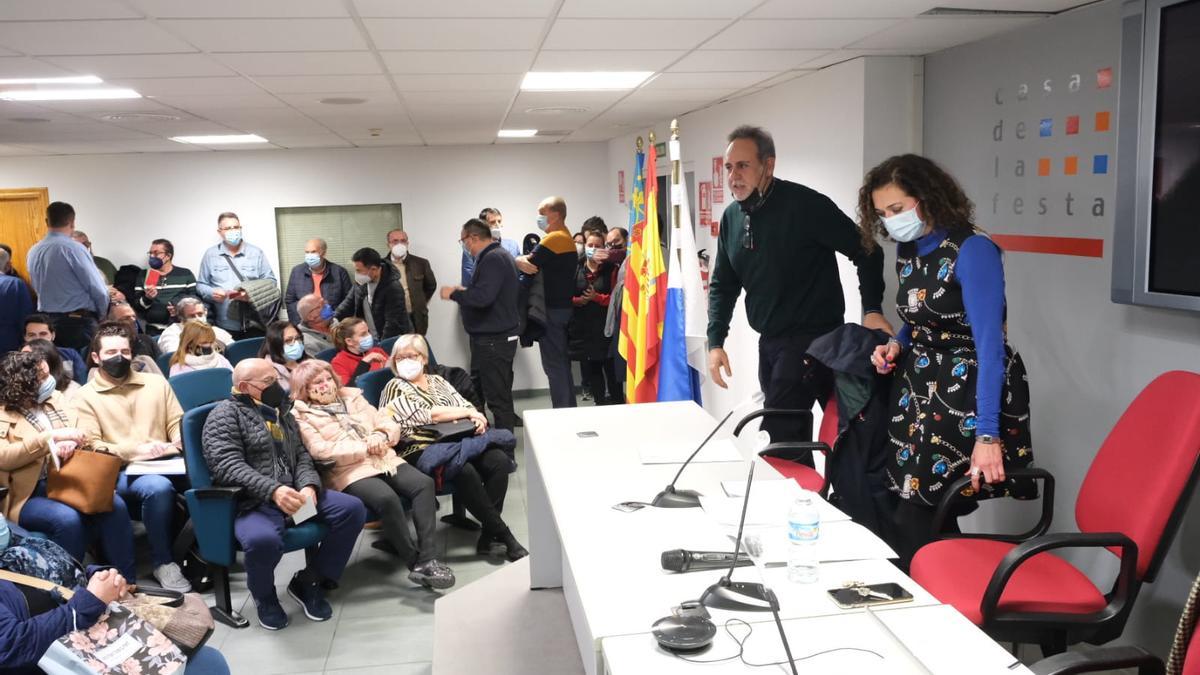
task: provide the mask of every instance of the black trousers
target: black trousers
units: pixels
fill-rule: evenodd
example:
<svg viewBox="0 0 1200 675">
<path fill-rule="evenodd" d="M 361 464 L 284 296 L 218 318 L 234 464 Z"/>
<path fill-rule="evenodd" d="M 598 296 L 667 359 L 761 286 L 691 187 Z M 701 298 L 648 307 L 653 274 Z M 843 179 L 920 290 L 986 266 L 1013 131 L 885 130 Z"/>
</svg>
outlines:
<svg viewBox="0 0 1200 675">
<path fill-rule="evenodd" d="M 763 407 L 768 408 L 810 410 L 818 399 L 826 401 L 832 384 L 832 375 L 825 366 L 806 356 L 806 352 L 814 337 L 805 335 L 792 335 L 773 337 L 759 337 L 759 366 L 758 375 L 764 398 Z M 812 441 L 812 426 L 791 419 L 763 419 L 761 427 L 770 434 L 772 442 L 799 441 Z M 811 457 L 800 459 L 809 466 L 814 466 Z"/>
<path fill-rule="evenodd" d="M 55 333 L 55 344 L 61 347 L 75 349 L 85 356 L 91 352 L 90 346 L 98 328 L 98 321 L 93 312 L 74 312 L 70 313 L 49 313 Z"/>
<path fill-rule="evenodd" d="M 623 397 L 617 386 L 612 358 L 602 360 L 586 360 L 581 363 L 581 371 L 583 375 L 583 381 L 590 384 L 590 390 L 597 405 L 604 405 L 619 404 L 624 402 Z"/>
<path fill-rule="evenodd" d="M 898 566 L 907 573 L 913 557 L 920 548 L 936 539 L 937 535 L 933 529 L 936 507 L 911 502 L 910 500 L 900 499 L 893 514 L 892 522 L 895 541 L 891 542 L 899 555 Z M 960 513 L 949 514 L 941 532 L 948 534 L 956 534 L 961 532 L 957 518 Z M 974 508 L 965 509 L 966 513 Z"/>
<path fill-rule="evenodd" d="M 405 462 L 398 467 L 396 473 L 390 476 L 382 474 L 358 480 L 344 488 L 343 492 L 358 498 L 382 520 L 383 535 L 410 567 L 427 562 L 435 557 L 435 537 L 437 504 L 434 479 Z M 417 538 L 414 546 L 401 497 L 410 499 Z"/>
<path fill-rule="evenodd" d="M 482 394 L 493 415 L 495 427 L 511 431 L 515 428 L 516 416 L 514 409 L 512 388 L 513 384 L 513 364 L 518 342 L 502 335 L 494 336 L 472 335 L 470 339 L 471 361 L 471 369 L 479 373 L 478 386 L 482 387 Z"/>
<path fill-rule="evenodd" d="M 455 495 L 472 515 L 480 521 L 485 532 L 494 535 L 502 532 L 508 528 L 501 515 L 508 485 L 508 472 L 511 462 L 507 454 L 496 448 L 491 448 L 464 465 L 460 472 L 454 479 Z"/>
</svg>

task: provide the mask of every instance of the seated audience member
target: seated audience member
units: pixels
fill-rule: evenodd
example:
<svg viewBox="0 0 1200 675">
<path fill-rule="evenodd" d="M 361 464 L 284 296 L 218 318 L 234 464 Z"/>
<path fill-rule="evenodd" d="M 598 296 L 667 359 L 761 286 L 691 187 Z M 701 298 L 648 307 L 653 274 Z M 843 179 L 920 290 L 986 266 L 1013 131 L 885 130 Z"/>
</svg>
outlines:
<svg viewBox="0 0 1200 675">
<path fill-rule="evenodd" d="M 0 646 L 0 671 L 7 673 L 41 673 L 36 664 L 56 640 L 75 630 L 89 630 L 106 613 L 108 604 L 119 599 L 130 591 L 125 578 L 115 569 L 103 569 L 95 572 L 84 587 L 75 587 L 72 599 L 60 604 L 46 592 L 31 590 L 6 580 L 0 581 Z M 182 675 L 229 675 L 230 671 L 224 657 L 215 648 L 203 646 L 188 658 Z M 39 593 L 45 593 L 45 602 L 31 602 L 29 597 L 40 598 Z"/>
<path fill-rule="evenodd" d="M 26 317 L 24 323 L 24 343 L 39 339 L 54 342 L 56 335 L 50 317 L 44 314 L 36 313 Z M 63 362 L 65 373 L 80 384 L 87 383 L 88 367 L 79 351 L 72 348 L 59 346 L 55 343 Z"/>
<path fill-rule="evenodd" d="M 154 338 L 144 333 L 136 312 L 132 305 L 124 301 L 112 303 L 107 317 L 107 321 L 123 323 L 134 338 L 132 345 L 134 357 L 145 356 L 156 360 L 161 353 Z"/>
<path fill-rule="evenodd" d="M 16 275 L 5 272 L 10 266 L 10 254 L 0 248 L 0 353 L 17 349 L 23 344 L 23 327 L 25 318 L 35 310 L 30 289 L 26 283 Z"/>
<path fill-rule="evenodd" d="M 315 238 L 306 242 L 304 260 L 292 269 L 284 298 L 288 319 L 294 324 L 300 323 L 302 316 L 298 309 L 298 300 L 307 295 L 312 294 L 334 307 L 338 306 L 352 290 L 353 286 L 349 273 L 341 266 L 326 259 L 327 245 L 325 239 Z"/>
<path fill-rule="evenodd" d="M 321 352 L 334 348 L 332 332 L 334 313 L 332 308 L 324 299 L 312 294 L 301 297 L 297 304 L 297 310 L 301 320 L 298 325 L 304 339 L 305 351 L 309 356 L 315 356 Z"/>
<path fill-rule="evenodd" d="M 162 354 L 178 351 L 180 339 L 183 328 L 188 322 L 195 322 L 208 325 L 208 311 L 206 305 L 197 298 L 189 296 L 180 299 L 176 306 L 176 312 L 178 323 L 171 323 L 158 338 L 158 346 Z M 218 326 L 212 325 L 216 339 L 224 348 L 235 340 L 230 333 Z"/>
<path fill-rule="evenodd" d="M 412 331 L 412 324 L 406 307 L 404 293 L 398 274 L 392 265 L 385 262 L 378 252 L 371 248 L 365 247 L 355 252 L 352 257 L 355 268 L 355 280 L 357 284 L 336 309 L 335 316 L 339 319 L 355 317 L 365 320 L 371 334 L 382 340 Z"/>
<path fill-rule="evenodd" d="M 327 467 L 322 473 L 326 487 L 355 496 L 382 519 L 384 538 L 372 545 L 400 557 L 410 571 L 409 580 L 428 588 L 445 589 L 454 585 L 455 579 L 451 569 L 435 559 L 436 497 L 434 480 L 395 454 L 393 447 L 400 441 L 400 427 L 385 413 L 380 412 L 365 399 L 359 389 L 341 386 L 329 363 L 314 359 L 299 365 L 292 374 L 293 410 L 303 441 L 313 458 Z M 402 498 L 411 501 L 417 542 L 411 537 Z"/>
<path fill-rule="evenodd" d="M 394 350 L 397 378 L 388 383 L 381 399 L 381 407 L 397 421 L 408 441 L 399 452 L 404 459 L 428 475 L 439 473 L 443 479 L 455 481 L 455 495 L 472 515 L 482 523 L 482 533 L 477 543 L 477 552 L 482 555 L 491 555 L 494 545 L 503 546 L 508 561 L 517 561 L 529 553 L 517 540 L 501 516 L 508 485 L 508 474 L 516 468 L 512 457 L 516 442 L 511 430 L 488 429 L 487 419 L 440 376 L 426 373 L 428 361 L 428 346 L 423 336 L 411 334 L 400 337 Z M 452 442 L 432 442 L 420 427 L 424 425 L 470 419 L 475 427 L 474 436 Z"/>
<path fill-rule="evenodd" d="M 179 454 L 181 447 L 181 424 L 183 412 L 167 379 L 158 375 L 135 372 L 132 367 L 133 356 L 125 326 L 115 322 L 101 323 L 93 342 L 92 359 L 100 364 L 97 375 L 72 399 L 72 406 L 86 441 L 106 447 L 125 462 L 156 459 Z M 186 490 L 186 477 L 152 474 L 129 476 L 123 470 L 118 479 L 117 492 L 127 504 L 131 515 L 145 524 L 152 554 L 153 574 L 163 588 L 184 592 L 192 588 L 172 556 L 174 512 L 177 490 Z"/>
<path fill-rule="evenodd" d="M 355 317 L 340 321 L 334 332 L 334 343 L 338 351 L 332 361 L 333 368 L 345 386 L 352 386 L 358 376 L 383 367 L 387 359 L 387 353 L 375 344 L 374 338 L 369 331 L 365 322 Z"/>
<path fill-rule="evenodd" d="M 267 328 L 264 342 L 257 356 L 271 362 L 275 369 L 281 386 L 286 392 L 290 392 L 292 374 L 298 365 L 309 358 L 305 352 L 303 338 L 299 330 L 288 321 L 282 320 L 270 323 Z"/>
<path fill-rule="evenodd" d="M 46 497 L 45 473 L 49 455 L 53 452 L 59 464 L 69 462 L 76 449 L 85 444 L 86 434 L 78 428 L 75 414 L 56 390 L 46 361 L 37 353 L 11 352 L 0 359 L 0 402 L 0 484 L 9 486 L 9 493 L 4 501 L 4 513 L 8 521 L 17 523 L 26 530 L 43 534 L 81 562 L 91 545 L 98 544 L 105 560 L 129 578 L 136 578 L 133 531 L 127 507 L 120 495 L 114 495 L 114 506 L 111 512 L 86 515 L 63 503 Z"/>
<path fill-rule="evenodd" d="M 212 410 L 203 428 L 203 453 L 216 485 L 241 488 L 234 534 L 244 551 L 248 589 L 256 604 L 260 625 L 272 631 L 288 626 L 288 619 L 275 592 L 274 571 L 283 554 L 282 536 L 288 518 L 309 502 L 315 503 L 318 516 L 330 527 L 328 533 L 308 561 L 308 566 L 294 575 L 287 587 L 287 593 L 301 605 L 307 618 L 323 622 L 332 617 L 332 609 L 321 591 L 321 583 L 339 581 L 365 520 L 365 508 L 359 499 L 336 491 L 322 491 L 320 477 L 298 431 L 289 400 L 278 383 L 274 367 L 264 359 L 252 358 L 240 361 L 233 373 L 235 394 Z"/>
<path fill-rule="evenodd" d="M 178 314 L 178 303 L 185 297 L 196 297 L 196 278 L 189 269 L 174 265 L 174 246 L 168 239 L 154 239 L 147 253 L 149 268 L 139 275 L 138 283 L 134 286 L 135 305 L 146 324 L 149 332 L 159 334 L 175 321 Z"/>
<path fill-rule="evenodd" d="M 20 351 L 34 353 L 44 359 L 55 382 L 55 390 L 61 393 L 65 400 L 69 400 L 81 387 L 66 373 L 62 359 L 57 347 L 48 340 L 36 339 L 25 344 Z"/>
<path fill-rule="evenodd" d="M 192 371 L 216 368 L 233 369 L 232 365 L 223 355 L 222 348 L 218 345 L 213 327 L 196 321 L 185 325 L 178 348 L 170 359 L 170 376 Z"/>
</svg>

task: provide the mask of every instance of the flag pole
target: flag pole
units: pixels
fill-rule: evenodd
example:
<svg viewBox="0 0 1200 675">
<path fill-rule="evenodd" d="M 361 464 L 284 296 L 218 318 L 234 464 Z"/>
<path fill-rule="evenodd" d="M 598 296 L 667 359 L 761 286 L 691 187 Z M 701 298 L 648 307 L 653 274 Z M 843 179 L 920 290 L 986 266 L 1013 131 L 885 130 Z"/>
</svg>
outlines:
<svg viewBox="0 0 1200 675">
<path fill-rule="evenodd" d="M 681 173 L 681 163 L 679 137 L 679 127 L 677 118 L 672 120 L 670 127 L 671 132 L 670 147 L 671 170 L 672 180 L 671 197 L 672 209 L 671 213 L 672 237 L 679 236 L 681 224 L 681 201 L 677 192 L 680 188 L 682 178 Z M 678 247 L 672 247 L 676 249 L 677 264 L 682 264 L 682 250 Z"/>
</svg>

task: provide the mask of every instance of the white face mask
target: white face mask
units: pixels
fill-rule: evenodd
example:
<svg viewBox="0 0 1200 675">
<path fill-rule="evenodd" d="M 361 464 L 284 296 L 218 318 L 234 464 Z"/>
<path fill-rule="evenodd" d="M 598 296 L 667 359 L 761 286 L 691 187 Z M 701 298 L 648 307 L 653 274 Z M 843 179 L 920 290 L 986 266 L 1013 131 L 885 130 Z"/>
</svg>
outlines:
<svg viewBox="0 0 1200 675">
<path fill-rule="evenodd" d="M 539 215 L 537 218 L 537 226 L 541 231 L 546 232 L 548 231 L 549 225 L 547 216 L 543 215 Z"/>
<path fill-rule="evenodd" d="M 398 259 L 402 259 L 406 257 L 408 252 L 408 248 L 406 244 L 402 243 L 397 243 L 390 249 L 394 258 Z"/>
<path fill-rule="evenodd" d="M 890 217 L 883 217 L 883 223 L 890 236 L 898 242 L 910 242 L 919 238 L 925 230 L 925 223 L 921 221 L 915 206 L 913 208 Z"/>
<path fill-rule="evenodd" d="M 370 283 L 371 279 L 369 275 L 360 273 L 355 273 L 354 278 L 356 283 L 360 284 L 365 284 Z"/>
<path fill-rule="evenodd" d="M 576 243 L 575 245 L 577 253 L 577 256 L 582 258 L 584 255 L 585 245 L 581 243 Z"/>
<path fill-rule="evenodd" d="M 207 313 L 195 315 L 189 320 L 195 322 L 202 324 L 207 324 Z"/>
<path fill-rule="evenodd" d="M 499 241 L 502 237 L 502 228 L 498 227 L 493 227 L 495 228 L 491 228 L 491 232 L 493 239 Z"/>
<path fill-rule="evenodd" d="M 396 371 L 399 377 L 409 381 L 413 380 L 423 372 L 424 368 L 423 364 L 417 359 L 408 358 L 400 360 L 396 364 Z"/>
<path fill-rule="evenodd" d="M 186 354 L 185 359 L 186 365 L 197 368 L 211 367 L 216 361 L 218 355 L 215 351 L 209 354 L 205 355 Z"/>
</svg>

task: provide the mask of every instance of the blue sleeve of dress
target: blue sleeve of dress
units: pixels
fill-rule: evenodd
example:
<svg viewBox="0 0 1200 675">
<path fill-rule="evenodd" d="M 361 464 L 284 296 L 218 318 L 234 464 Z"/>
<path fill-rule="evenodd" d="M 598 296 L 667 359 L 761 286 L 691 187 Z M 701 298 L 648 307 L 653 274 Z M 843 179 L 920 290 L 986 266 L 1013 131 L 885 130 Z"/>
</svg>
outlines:
<svg viewBox="0 0 1200 675">
<path fill-rule="evenodd" d="M 905 322 L 897 333 L 895 338 L 902 348 L 907 349 L 911 347 L 912 343 L 912 329 L 911 325 Z"/>
<path fill-rule="evenodd" d="M 996 244 L 984 235 L 976 235 L 967 239 L 961 248 L 956 265 L 956 272 L 962 290 L 967 319 L 972 329 L 978 360 L 976 389 L 977 405 L 976 411 L 977 425 L 976 433 L 1000 437 L 1000 413 L 1005 364 L 1004 314 L 1005 310 L 1004 272 L 1000 251 Z"/>
</svg>

